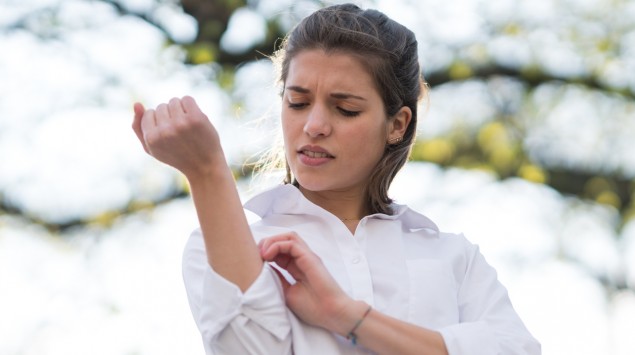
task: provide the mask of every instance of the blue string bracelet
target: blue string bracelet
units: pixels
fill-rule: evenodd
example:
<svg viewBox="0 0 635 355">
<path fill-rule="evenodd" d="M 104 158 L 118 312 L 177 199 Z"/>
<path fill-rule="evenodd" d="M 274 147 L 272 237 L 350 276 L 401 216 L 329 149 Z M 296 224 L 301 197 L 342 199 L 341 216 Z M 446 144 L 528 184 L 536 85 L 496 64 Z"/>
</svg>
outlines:
<svg viewBox="0 0 635 355">
<path fill-rule="evenodd" d="M 370 312 L 372 308 L 370 305 L 363 315 L 356 323 L 352 329 L 348 334 L 346 338 L 351 341 L 353 345 L 357 345 L 357 336 L 355 332 L 362 322 Z"/>
</svg>

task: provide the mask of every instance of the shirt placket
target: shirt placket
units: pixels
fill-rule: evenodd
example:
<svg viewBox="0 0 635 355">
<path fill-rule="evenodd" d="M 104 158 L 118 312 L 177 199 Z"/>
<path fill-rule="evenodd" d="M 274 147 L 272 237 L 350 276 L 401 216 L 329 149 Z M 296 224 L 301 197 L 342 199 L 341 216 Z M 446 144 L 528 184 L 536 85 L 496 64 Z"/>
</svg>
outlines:
<svg viewBox="0 0 635 355">
<path fill-rule="evenodd" d="M 354 299 L 364 301 L 370 305 L 374 305 L 374 301 L 372 281 L 370 269 L 364 247 L 365 243 L 365 233 L 364 229 L 365 221 L 361 220 L 354 237 L 348 233 L 342 233 L 342 235 L 336 238 L 337 243 L 344 261 L 345 268 L 351 284 L 352 296 Z"/>
</svg>

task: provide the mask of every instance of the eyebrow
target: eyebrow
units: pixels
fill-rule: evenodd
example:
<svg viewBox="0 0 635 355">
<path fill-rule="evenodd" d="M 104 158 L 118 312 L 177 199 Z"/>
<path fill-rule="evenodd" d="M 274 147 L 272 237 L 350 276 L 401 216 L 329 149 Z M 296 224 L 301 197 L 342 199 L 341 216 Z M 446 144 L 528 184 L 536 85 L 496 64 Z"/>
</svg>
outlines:
<svg viewBox="0 0 635 355">
<path fill-rule="evenodd" d="M 366 99 L 360 96 L 348 93 L 331 93 L 330 96 L 337 99 L 356 99 L 366 101 Z M 310 93 L 310 90 L 299 86 L 289 86 L 284 89 L 297 92 L 305 94 Z"/>
<path fill-rule="evenodd" d="M 307 89 L 299 86 L 289 86 L 285 88 L 285 90 L 289 90 L 297 92 L 307 94 L 305 93 L 310 93 L 310 90 Z"/>
<path fill-rule="evenodd" d="M 332 93 L 330 96 L 337 99 L 356 99 L 366 101 L 366 99 L 362 97 L 348 93 Z"/>
</svg>

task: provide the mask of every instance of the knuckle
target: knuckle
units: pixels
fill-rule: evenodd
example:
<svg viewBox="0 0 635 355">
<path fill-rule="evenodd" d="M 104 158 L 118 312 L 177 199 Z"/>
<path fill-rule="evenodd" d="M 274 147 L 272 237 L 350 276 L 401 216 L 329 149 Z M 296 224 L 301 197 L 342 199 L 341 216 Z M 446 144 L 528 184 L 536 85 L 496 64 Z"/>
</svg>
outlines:
<svg viewBox="0 0 635 355">
<path fill-rule="evenodd" d="M 151 109 L 149 109 L 145 111 L 142 116 L 142 120 L 146 120 L 150 118 L 155 114 L 155 110 Z"/>
<path fill-rule="evenodd" d="M 178 134 L 186 134 L 191 131 L 194 132 L 197 130 L 196 125 L 186 120 L 179 120 L 177 121 L 171 122 L 172 130 L 173 133 Z"/>
<path fill-rule="evenodd" d="M 164 144 L 164 142 L 168 141 L 174 136 L 174 132 L 169 129 L 160 128 L 153 130 L 146 135 L 145 140 L 148 145 L 153 147 L 157 147 Z"/>
<path fill-rule="evenodd" d="M 160 139 L 160 136 L 155 133 L 147 133 L 146 135 L 145 133 L 144 139 L 148 146 L 156 146 Z"/>
</svg>

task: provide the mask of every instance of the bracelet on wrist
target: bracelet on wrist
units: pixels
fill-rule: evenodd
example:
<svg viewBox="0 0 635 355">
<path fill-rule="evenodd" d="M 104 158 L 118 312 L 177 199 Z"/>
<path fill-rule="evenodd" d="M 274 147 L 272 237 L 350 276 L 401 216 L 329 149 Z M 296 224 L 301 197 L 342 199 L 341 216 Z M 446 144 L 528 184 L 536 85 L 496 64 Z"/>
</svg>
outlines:
<svg viewBox="0 0 635 355">
<path fill-rule="evenodd" d="M 368 308 L 362 316 L 356 323 L 349 333 L 347 334 L 346 338 L 351 341 L 353 345 L 357 345 L 357 336 L 355 332 L 370 312 L 373 306 L 369 306 Z"/>
</svg>

